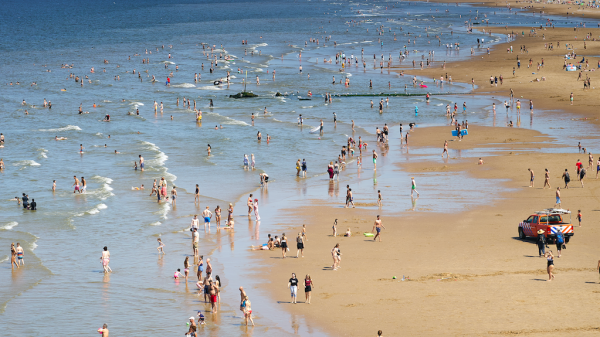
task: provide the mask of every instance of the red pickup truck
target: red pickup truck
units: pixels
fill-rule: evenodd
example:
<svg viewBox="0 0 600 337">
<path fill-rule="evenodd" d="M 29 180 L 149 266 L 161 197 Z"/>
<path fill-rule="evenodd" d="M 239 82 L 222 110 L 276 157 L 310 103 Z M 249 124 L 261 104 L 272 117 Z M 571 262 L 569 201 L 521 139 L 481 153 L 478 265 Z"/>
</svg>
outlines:
<svg viewBox="0 0 600 337">
<path fill-rule="evenodd" d="M 571 213 L 569 210 L 551 208 L 543 210 L 531 215 L 525 220 L 519 224 L 518 229 L 519 238 L 524 240 L 528 237 L 537 237 L 537 230 L 542 229 L 546 238 L 549 242 L 553 242 L 555 240 L 557 231 L 563 232 L 566 244 L 574 234 L 573 227 L 570 217 Z M 569 217 L 568 223 L 565 218 L 565 217 L 568 213 Z"/>
</svg>

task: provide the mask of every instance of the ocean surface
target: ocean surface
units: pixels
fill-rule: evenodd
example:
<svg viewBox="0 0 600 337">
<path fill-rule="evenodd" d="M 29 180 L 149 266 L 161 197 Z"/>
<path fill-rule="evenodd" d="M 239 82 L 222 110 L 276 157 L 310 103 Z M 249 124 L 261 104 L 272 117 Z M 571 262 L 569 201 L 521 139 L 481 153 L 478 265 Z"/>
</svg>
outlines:
<svg viewBox="0 0 600 337">
<path fill-rule="evenodd" d="M 386 197 L 383 215 L 411 212 L 454 212 L 492 201 L 495 197 L 487 190 L 496 183 L 432 172 L 418 177 L 420 201 L 409 197 L 410 175 L 397 169 L 399 162 L 439 158 L 440 149 L 411 149 L 400 145 L 398 124 L 416 123 L 416 128 L 448 124 L 444 106 L 467 102 L 468 110 L 457 117 L 472 124 L 502 126 L 517 117 L 512 108 L 507 114 L 498 99 L 470 95 L 471 86 L 418 78 L 415 86 L 412 77 L 388 70 L 387 65 L 411 67 L 432 58 L 443 76 L 442 63 L 469 58 L 471 46 L 477 56 L 509 37 L 468 31 L 467 22 L 483 28 L 489 25 L 545 25 L 548 18 L 557 26 L 583 25 L 585 21 L 496 9 L 417 2 L 355 1 L 34 1 L 2 1 L 0 27 L 0 130 L 6 141 L 0 153 L 6 167 L 0 174 L 3 190 L 0 200 L 0 303 L 0 328 L 3 336 L 31 336 L 58 332 L 69 336 L 93 334 L 105 322 L 115 336 L 161 336 L 185 333 L 187 318 L 207 309 L 193 282 L 174 281 L 172 276 L 191 252 L 189 221 L 207 206 L 220 206 L 226 219 L 228 203 L 235 203 L 236 231 L 201 230 L 200 254 L 211 258 L 215 272 L 223 282 L 220 314 L 205 313 L 208 322 L 199 335 L 237 336 L 326 335 L 317 325 L 287 311 L 259 287 L 253 276 L 259 266 L 248 266 L 249 246 L 266 242 L 266 233 L 277 234 L 282 210 L 316 201 L 342 206 L 346 184 L 352 185 L 357 202 L 374 203 L 379 188 Z M 577 139 L 594 131 L 575 117 L 538 111 L 524 114 L 517 126 L 539 130 L 576 149 Z M 370 143 L 361 170 L 350 156 L 338 182 L 330 183 L 326 173 L 327 163 L 335 160 L 350 136 Z M 153 180 L 164 177 L 179 194 L 176 207 L 149 196 Z M 239 311 L 238 286 L 244 286 L 253 303 L 256 327 L 246 329 Z M 25 268 L 10 270 L 10 242 L 18 242 L 25 248 Z M 247 221 L 245 199 L 252 192 L 260 201 L 262 222 Z M 389 153 L 375 147 L 375 129 L 390 126 Z M 104 276 L 99 259 L 104 245 L 110 250 L 113 273 Z M 25 193 L 37 202 L 37 212 L 23 210 L 14 199 Z M 73 193 L 73 176 L 87 178 L 87 193 Z M 308 178 L 296 178 L 295 162 L 305 158 L 308 164 Z M 451 151 L 452 158 L 485 156 L 484 150 Z M 256 170 L 243 170 L 244 154 L 256 156 Z M 381 114 L 377 110 L 380 94 L 414 94 L 390 97 Z M 249 100 L 227 97 L 245 89 L 259 95 Z M 380 155 L 377 172 L 373 172 L 369 152 L 376 148 Z M 270 176 L 269 188 L 260 188 L 259 174 L 265 172 Z M 133 170 L 139 154 L 145 158 L 146 171 Z M 336 52 L 354 61 L 347 67 L 336 62 Z M 160 236 L 168 253 L 160 257 L 155 249 Z M 200 204 L 193 204 L 195 183 L 200 185 Z M 204 115 L 200 124 L 196 122 L 193 103 Z M 324 134 L 309 133 L 324 120 Z M 230 71 L 230 84 L 214 85 L 215 81 L 225 79 Z M 52 102 L 52 109 L 42 107 L 44 99 Z M 334 95 L 331 103 L 325 101 L 325 92 Z M 209 70 L 214 56 L 217 61 L 212 74 Z M 191 100 L 190 110 L 182 103 L 184 98 Z M 70 76 L 83 78 L 83 87 Z M 433 94 L 429 103 L 424 100 L 426 92 Z M 350 85 L 339 84 L 348 77 Z M 498 105 L 494 116 L 491 103 Z M 50 190 L 55 179 L 57 191 Z M 102 121 L 108 113 L 111 122 Z"/>
</svg>

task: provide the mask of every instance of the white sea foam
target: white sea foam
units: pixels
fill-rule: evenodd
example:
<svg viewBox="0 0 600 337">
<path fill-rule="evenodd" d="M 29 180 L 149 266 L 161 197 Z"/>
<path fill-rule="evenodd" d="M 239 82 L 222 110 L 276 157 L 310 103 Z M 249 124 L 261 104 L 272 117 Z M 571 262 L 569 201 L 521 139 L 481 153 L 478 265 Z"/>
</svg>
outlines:
<svg viewBox="0 0 600 337">
<path fill-rule="evenodd" d="M 47 157 L 46 153 L 49 152 L 45 149 L 41 148 L 40 149 L 36 150 L 40 152 L 39 156 L 37 157 L 43 158 L 47 158 Z"/>
<path fill-rule="evenodd" d="M 168 64 L 174 65 L 176 63 L 169 61 L 163 61 L 163 63 Z"/>
<path fill-rule="evenodd" d="M 32 160 L 20 160 L 22 161 L 17 161 L 12 164 L 14 166 L 19 166 L 22 167 L 18 170 L 25 169 L 26 167 L 33 166 L 40 166 L 42 165 Z"/>
<path fill-rule="evenodd" d="M 158 211 L 154 212 L 154 214 L 159 215 L 161 219 L 167 219 L 167 216 L 170 210 L 170 203 L 168 202 L 163 202 L 162 204 L 161 202 L 160 208 Z"/>
<path fill-rule="evenodd" d="M 224 88 L 221 88 L 217 86 L 212 85 L 210 86 L 206 86 L 198 87 L 198 89 L 203 90 L 224 90 Z"/>
<path fill-rule="evenodd" d="M 157 226 L 163 224 L 159 221 L 155 222 L 154 222 L 149 225 L 153 226 Z"/>
<path fill-rule="evenodd" d="M 87 211 L 87 213 L 92 215 L 95 214 L 99 213 L 102 209 L 106 209 L 108 207 L 104 204 L 103 203 L 99 204 L 91 210 Z"/>
<path fill-rule="evenodd" d="M 36 242 L 32 243 L 31 247 L 31 251 L 33 251 L 39 246 L 35 243 Z"/>
<path fill-rule="evenodd" d="M 181 83 L 183 84 L 179 84 L 171 85 L 171 87 L 182 88 L 192 88 L 197 87 L 193 84 L 189 83 Z"/>
<path fill-rule="evenodd" d="M 18 222 L 14 221 L 13 221 L 11 222 L 10 222 L 5 225 L 0 227 L 0 229 L 7 230 L 9 230 L 13 228 L 18 225 Z"/>
<path fill-rule="evenodd" d="M 0 264 L 5 262 L 9 260 L 8 256 L 6 256 L 0 260 Z"/>
<path fill-rule="evenodd" d="M 67 126 L 59 128 L 53 129 L 40 129 L 37 131 L 52 132 L 70 131 L 74 130 L 77 131 L 81 131 L 81 128 L 77 126 L 73 125 L 67 125 Z"/>
<path fill-rule="evenodd" d="M 96 182 L 98 182 L 102 184 L 100 188 L 92 191 L 86 192 L 86 194 L 98 195 L 100 199 L 101 200 L 105 200 L 109 197 L 114 196 L 114 193 L 110 192 L 114 189 L 109 185 L 113 182 L 113 180 L 109 178 L 96 175 L 90 179 Z"/>
</svg>

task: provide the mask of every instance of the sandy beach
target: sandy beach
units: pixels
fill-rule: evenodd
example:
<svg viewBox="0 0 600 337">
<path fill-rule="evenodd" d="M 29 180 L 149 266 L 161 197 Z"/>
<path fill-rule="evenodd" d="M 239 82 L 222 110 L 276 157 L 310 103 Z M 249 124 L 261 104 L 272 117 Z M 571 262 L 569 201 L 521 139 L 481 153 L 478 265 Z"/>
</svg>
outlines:
<svg viewBox="0 0 600 337">
<path fill-rule="evenodd" d="M 534 27 L 482 27 L 478 29 L 498 34 L 517 34 L 516 40 L 491 47 L 489 55 L 472 56 L 467 60 L 445 64 L 444 68 L 442 59 L 437 58 L 431 67 L 422 69 L 414 69 L 407 63 L 398 67 L 407 75 L 414 75 L 438 80 L 442 77 L 451 76 L 453 82 L 475 83 L 475 93 L 494 96 L 501 101 L 508 100 L 512 88 L 515 100 L 520 99 L 523 112 L 529 112 L 529 100 L 533 101 L 534 109 L 570 111 L 578 118 L 584 117 L 596 122 L 597 116 L 591 107 L 597 105 L 598 101 L 595 72 L 598 68 L 600 49 L 600 41 L 591 41 L 586 35 L 596 36 L 600 35 L 600 29 L 590 28 L 553 28 L 541 29 Z M 564 63 L 583 66 L 581 70 L 573 71 L 564 71 Z M 591 88 L 584 89 L 583 79 L 590 78 Z M 578 55 L 573 59 L 565 59 L 565 55 L 573 51 Z M 498 84 L 490 85 L 490 76 L 498 77 Z M 570 93 L 574 96 L 573 105 L 570 104 Z M 579 63 L 584 58 L 589 63 L 586 69 L 586 63 Z M 466 48 L 460 52 L 467 54 L 471 51 Z M 548 50 L 548 44 L 553 44 L 553 50 Z M 485 51 L 485 45 L 481 46 L 480 51 Z M 499 112 L 504 106 L 497 106 Z M 499 79 L 501 75 L 503 78 L 502 85 Z M 525 50 L 521 50 L 520 46 L 525 46 Z M 521 61 L 520 70 L 517 61 Z M 564 44 L 569 44 L 568 50 Z M 512 46 L 512 53 L 508 52 Z"/>
<path fill-rule="evenodd" d="M 353 209 L 343 209 L 343 203 L 327 205 L 321 203 L 299 209 L 289 209 L 281 226 L 292 243 L 289 254 L 292 258 L 282 259 L 280 250 L 257 253 L 254 258 L 270 262 L 275 267 L 263 270 L 264 291 L 271 293 L 279 301 L 277 306 L 319 322 L 333 334 L 349 336 L 374 336 L 380 328 L 386 335 L 462 335 L 588 336 L 598 334 L 595 311 L 600 291 L 596 266 L 599 258 L 595 242 L 599 231 L 593 225 L 600 183 L 595 178 L 595 167 L 589 168 L 584 189 L 576 179 L 572 181 L 569 189 L 563 189 L 562 173 L 567 168 L 574 178 L 576 160 L 581 159 L 587 169 L 588 154 L 578 153 L 577 147 L 557 143 L 553 137 L 535 131 L 507 127 L 500 121 L 497 127 L 469 126 L 469 135 L 460 142 L 448 139 L 452 126 L 419 128 L 411 134 L 411 149 L 434 148 L 442 152 L 444 140 L 449 140 L 450 159 L 416 161 L 419 155 L 410 156 L 397 170 L 411 173 L 424 185 L 420 176 L 432 172 L 459 173 L 493 182 L 488 194 L 501 197 L 499 201 L 473 209 L 465 209 L 448 215 L 418 208 L 418 198 L 414 209 L 392 210 L 374 208 L 375 199 Z M 439 57 L 431 68 L 413 70 L 408 64 L 400 66 L 405 74 L 431 78 L 449 75 L 454 82 L 476 83 L 475 93 L 494 97 L 502 101 L 509 100 L 511 88 L 522 104 L 522 119 L 529 119 L 529 99 L 533 101 L 535 118 L 541 108 L 545 114 L 568 113 L 596 124 L 598 99 L 594 77 L 600 53 L 600 45 L 585 34 L 600 35 L 599 29 L 550 28 L 546 29 L 518 28 L 485 27 L 487 32 L 518 35 L 517 40 L 492 47 L 489 54 L 442 66 Z M 575 228 L 575 234 L 560 258 L 556 258 L 556 280 L 547 283 L 546 260 L 539 257 L 534 240 L 519 240 L 517 231 L 518 224 L 536 211 L 553 207 L 556 187 L 561 187 L 562 207 L 573 211 L 572 220 L 576 227 L 577 210 L 584 214 L 584 226 Z M 309 273 L 315 283 L 312 304 L 290 304 L 286 281 L 294 271 L 301 280 Z M 579 72 L 566 72 L 563 68 L 565 54 L 574 49 L 578 56 L 568 63 L 579 62 L 583 57 L 590 62 L 582 74 L 591 78 L 591 89 L 583 89 L 583 81 L 577 79 Z M 371 232 L 376 214 L 396 213 L 382 218 L 385 226 L 383 242 L 376 242 L 362 233 Z M 295 237 L 305 223 L 309 232 L 304 258 L 296 259 Z M 343 254 L 340 270 L 332 271 L 331 248 L 338 242 Z M 484 165 L 479 165 L 476 157 L 456 157 L 457 150 L 491 151 L 483 157 Z M 353 237 L 332 237 L 331 226 L 337 217 L 339 234 L 351 229 Z M 551 188 L 542 189 L 546 167 L 550 173 Z M 559 13 L 565 5 L 546 5 L 545 11 Z M 529 167 L 536 173 L 535 188 L 529 188 Z M 490 76 L 503 76 L 503 84 L 490 85 Z M 498 119 L 505 115 L 504 106 L 496 106 Z M 391 148 L 389 155 L 399 155 L 401 149 Z M 398 189 L 405 189 L 408 197 L 410 181 Z M 513 67 L 517 67 L 517 56 L 522 66 L 512 74 Z M 304 303 L 304 293 L 299 290 L 299 301 Z M 461 198 L 460 194 L 436 197 Z M 575 97 L 573 106 L 569 101 L 571 91 Z M 549 43 L 554 43 L 554 50 L 546 50 Z M 587 10 L 576 13 L 589 15 Z M 543 58 L 544 66 L 537 69 Z"/>
<path fill-rule="evenodd" d="M 280 301 L 278 306 L 318 321 L 332 333 L 348 336 L 374 335 L 379 328 L 387 335 L 455 335 L 522 334 L 530 336 L 564 335 L 577 336 L 596 334 L 595 309 L 600 292 L 596 267 L 598 259 L 595 239 L 600 232 L 592 224 L 600 185 L 591 170 L 584 189 L 574 180 L 570 188 L 563 191 L 563 207 L 576 212 L 579 208 L 587 219 L 582 226 L 575 228 L 575 235 L 556 262 L 556 280 L 547 283 L 546 260 L 538 257 L 534 240 L 521 241 L 517 234 L 518 223 L 536 211 L 553 206 L 555 186 L 564 187 L 560 176 L 566 167 L 573 172 L 575 162 L 586 155 L 577 153 L 577 148 L 564 148 L 564 153 L 541 154 L 535 150 L 554 146 L 551 141 L 534 131 L 503 128 L 480 128 L 472 125 L 469 135 L 461 142 L 450 142 L 450 149 L 494 148 L 500 151 L 484 158 L 484 165 L 477 165 L 477 158 L 451 158 L 446 162 L 441 160 L 402 165 L 396 169 L 413 173 L 417 180 L 427 171 L 468 172 L 470 176 L 494 181 L 499 191 L 489 190 L 490 194 L 501 193 L 502 201 L 475 209 L 467 209 L 450 215 L 428 212 L 417 207 L 415 211 L 391 210 L 403 212 L 398 216 L 383 216 L 383 242 L 375 242 L 361 233 L 371 232 L 375 215 L 387 212 L 384 205 L 382 210 L 346 209 L 341 205 L 317 205 L 288 211 L 287 218 L 299 225 L 280 224 L 292 243 L 289 254 L 291 258 L 281 259 L 280 250 L 256 253 L 256 259 L 267 259 L 274 266 L 264 271 L 264 288 Z M 301 280 L 308 273 L 315 283 L 312 304 L 289 304 L 289 293 L 285 285 L 292 272 L 296 272 Z M 431 147 L 440 148 L 450 128 L 434 127 L 415 131 L 412 147 Z M 294 239 L 302 224 L 307 224 L 308 236 L 304 258 L 297 259 Z M 331 249 L 338 242 L 343 254 L 340 270 L 331 271 Z M 351 229 L 353 237 L 332 237 L 331 224 L 338 218 L 338 233 Z M 544 168 L 550 169 L 552 189 L 542 189 Z M 529 168 L 536 170 L 536 188 L 528 188 Z M 299 290 L 299 301 L 304 303 L 304 294 Z M 408 193 L 411 183 L 407 181 L 405 188 Z M 404 275 L 411 280 L 400 281 Z"/>
</svg>

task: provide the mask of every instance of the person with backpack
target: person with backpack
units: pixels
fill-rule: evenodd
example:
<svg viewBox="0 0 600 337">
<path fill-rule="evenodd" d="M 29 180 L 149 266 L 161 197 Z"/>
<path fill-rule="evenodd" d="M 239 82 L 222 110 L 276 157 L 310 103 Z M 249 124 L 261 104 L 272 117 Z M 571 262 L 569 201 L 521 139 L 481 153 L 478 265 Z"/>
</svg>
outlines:
<svg viewBox="0 0 600 337">
<path fill-rule="evenodd" d="M 539 252 L 539 256 L 541 257 L 545 255 L 545 244 L 546 242 L 544 233 L 546 232 L 540 228 L 537 232 L 537 239 L 536 244 L 537 242 Z"/>
<path fill-rule="evenodd" d="M 556 244 L 558 255 L 558 256 L 560 259 L 562 247 L 564 243 L 565 242 L 563 233 L 559 230 L 556 235 Z"/>
<path fill-rule="evenodd" d="M 579 172 L 579 179 L 581 183 L 582 189 L 584 186 L 584 185 L 583 181 L 586 174 L 586 169 L 582 167 Z"/>
<path fill-rule="evenodd" d="M 570 181 L 570 176 L 568 172 L 568 169 L 565 169 L 565 171 L 562 176 L 564 180 L 565 184 L 565 186 L 564 188 L 568 189 L 568 184 Z"/>
</svg>

